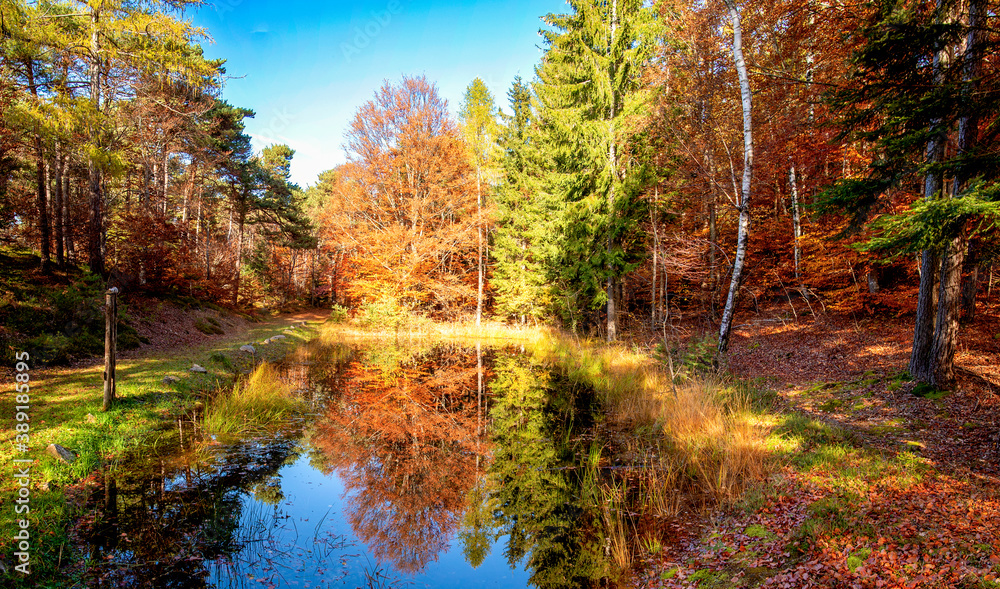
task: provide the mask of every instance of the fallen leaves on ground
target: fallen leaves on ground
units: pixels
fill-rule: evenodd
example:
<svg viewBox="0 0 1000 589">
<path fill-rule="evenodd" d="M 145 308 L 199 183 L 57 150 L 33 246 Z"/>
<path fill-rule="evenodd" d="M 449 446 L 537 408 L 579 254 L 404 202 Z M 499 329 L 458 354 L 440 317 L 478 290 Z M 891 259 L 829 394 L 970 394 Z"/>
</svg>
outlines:
<svg viewBox="0 0 1000 589">
<path fill-rule="evenodd" d="M 913 319 L 884 319 L 860 324 L 850 319 L 825 317 L 806 322 L 763 320 L 744 324 L 733 344 L 730 368 L 742 378 L 761 379 L 779 392 L 784 411 L 798 413 L 848 432 L 848 445 L 891 458 L 905 451 L 930 468 L 912 481 L 888 477 L 884 480 L 865 480 L 865 471 L 858 471 L 857 492 L 846 492 L 844 481 L 816 467 L 793 467 L 789 460 L 771 476 L 764 501 L 707 512 L 688 523 L 695 531 L 656 555 L 647 555 L 631 583 L 636 587 L 903 588 L 1000 588 L 1000 453 L 997 422 L 1000 417 L 1000 320 L 991 314 L 962 329 L 957 358 L 959 383 L 955 391 L 939 398 L 917 397 L 901 375 L 906 370 Z"/>
</svg>

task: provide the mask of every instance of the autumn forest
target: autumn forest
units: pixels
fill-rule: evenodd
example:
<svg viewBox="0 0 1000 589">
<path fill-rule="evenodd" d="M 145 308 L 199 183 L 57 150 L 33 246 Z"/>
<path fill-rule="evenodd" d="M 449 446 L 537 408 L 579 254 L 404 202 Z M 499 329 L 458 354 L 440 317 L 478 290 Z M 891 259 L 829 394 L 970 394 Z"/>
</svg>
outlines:
<svg viewBox="0 0 1000 589">
<path fill-rule="evenodd" d="M 447 105 L 431 80 L 419 76 L 387 81 L 355 114 L 343 143 L 348 159 L 305 189 L 288 180 L 293 149 L 276 144 L 254 153 L 243 125 L 253 110 L 228 104 L 221 93 L 226 65 L 204 57 L 199 46 L 207 34 L 182 19 L 186 2 L 68 4 L 8 2 L 3 8 L 2 220 L 6 239 L 38 251 L 42 271 L 78 263 L 116 284 L 152 292 L 176 291 L 237 307 L 305 299 L 356 309 L 376 305 L 384 313 L 421 313 L 445 320 L 474 315 L 518 322 L 549 322 L 615 340 L 621 330 L 661 326 L 676 309 L 721 325 L 718 352 L 725 353 L 733 314 L 754 299 L 791 296 L 821 301 L 838 311 L 885 307 L 918 314 L 911 372 L 930 383 L 950 383 L 959 314 L 971 315 L 992 262 L 992 198 L 996 169 L 993 7 L 972 2 L 946 5 L 888 2 L 862 5 L 794 2 L 748 7 L 726 4 L 571 3 L 569 13 L 543 16 L 544 55 L 532 80 L 517 79 L 504 96 L 493 96 L 481 79 L 471 81 L 461 105 Z"/>
<path fill-rule="evenodd" d="M 485 74 L 468 80 L 460 102 L 448 102 L 436 80 L 420 71 L 385 73 L 346 123 L 342 155 L 305 186 L 292 180 L 297 150 L 283 142 L 264 145 L 247 130 L 258 106 L 227 101 L 227 61 L 205 56 L 211 33 L 188 18 L 201 0 L 0 1 L 0 284 L 0 349 L 5 359 L 26 348 L 47 364 L 72 366 L 103 351 L 103 319 L 81 301 L 116 286 L 135 318 L 161 300 L 199 313 L 195 327 L 209 337 L 276 313 L 320 309 L 326 322 L 397 336 L 431 325 L 555 334 L 574 343 L 533 355 L 531 381 L 561 383 L 582 373 L 614 424 L 593 424 L 602 443 L 590 465 L 566 466 L 581 401 L 541 401 L 535 382 L 528 410 L 483 381 L 488 373 L 520 391 L 514 351 L 484 351 L 449 347 L 398 362 L 415 380 L 404 386 L 372 350 L 341 352 L 371 365 L 338 360 L 338 370 L 357 379 L 311 437 L 324 470 L 349 472 L 348 485 L 371 493 L 350 522 L 411 571 L 420 571 L 456 533 L 476 555 L 489 535 L 468 522 L 502 512 L 517 557 L 542 562 L 522 532 L 512 506 L 525 499 L 503 485 L 527 476 L 494 438 L 504 470 L 476 484 L 486 462 L 486 393 L 509 439 L 522 440 L 528 413 L 556 418 L 563 445 L 539 462 L 551 470 L 577 469 L 605 504 L 650 497 L 658 468 L 686 498 L 625 522 L 598 510 L 580 536 L 581 554 L 615 557 L 615 538 L 625 538 L 617 570 L 640 570 L 660 586 L 930 586 L 996 587 L 998 545 L 994 534 L 953 553 L 903 563 L 909 545 L 878 529 L 834 525 L 862 495 L 884 524 L 894 501 L 913 502 L 922 482 L 857 490 L 841 479 L 807 479 L 820 461 L 775 467 L 762 455 L 827 448 L 871 448 L 905 457 L 860 479 L 902 481 L 913 454 L 967 456 L 947 443 L 976 439 L 975 462 L 994 477 L 1000 457 L 997 411 L 995 263 L 1000 255 L 1000 5 L 990 0 L 709 0 L 567 0 L 562 12 L 537 15 L 539 61 L 499 92 Z M 699 555 L 677 566 L 660 543 L 687 541 L 664 516 L 695 519 L 738 546 L 725 554 L 734 559 L 759 540 L 795 554 L 771 581 L 752 578 L 768 549 L 757 547 L 733 585 Z M 705 510 L 737 504 L 767 521 L 768 505 L 795 506 L 806 493 L 802 516 L 826 521 L 808 532 L 752 536 L 744 524 L 718 523 Z M 923 405 L 836 430 L 842 413 L 874 411 L 869 386 Z M 384 531 L 366 510 L 400 510 L 416 480 L 449 508 L 436 514 L 430 501 Z M 268 339 L 217 365 L 239 382 L 262 357 Z M 764 388 L 771 408 L 787 386 L 789 403 L 819 418 L 758 416 Z M 422 479 L 427 460 L 461 472 L 461 484 Z M 939 433 L 944 447 L 915 450 L 903 428 Z M 792 482 L 755 496 L 753 484 L 782 469 Z M 590 360 L 606 371 L 595 377 L 568 359 L 604 345 Z M 658 464 L 641 472 L 641 491 L 615 470 L 639 463 Z M 970 521 L 1000 521 L 1000 503 L 992 498 Z M 620 399 L 618 385 L 657 392 L 641 402 Z M 159 350 L 157 337 L 122 326 L 126 336 Z M 191 395 L 176 422 L 202 419 Z M 705 402 L 697 380 L 731 392 Z M 426 546 L 396 545 L 396 540 L 429 531 Z M 869 576 L 868 559 L 901 573 Z M 561 544 L 544 558 L 570 562 Z M 939 571 L 961 551 L 964 567 Z M 431 405 L 458 407 L 442 415 L 426 413 Z"/>
</svg>

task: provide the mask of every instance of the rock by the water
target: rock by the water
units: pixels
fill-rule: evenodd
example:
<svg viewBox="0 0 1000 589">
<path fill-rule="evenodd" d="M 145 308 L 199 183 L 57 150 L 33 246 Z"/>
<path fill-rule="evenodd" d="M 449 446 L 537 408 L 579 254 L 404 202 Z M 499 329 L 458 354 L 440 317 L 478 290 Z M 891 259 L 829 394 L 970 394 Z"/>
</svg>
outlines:
<svg viewBox="0 0 1000 589">
<path fill-rule="evenodd" d="M 163 376 L 162 383 L 168 385 L 173 384 L 177 382 L 179 382 L 180 378 L 173 376 L 169 375 L 164 377 Z"/>
<path fill-rule="evenodd" d="M 206 373 L 209 371 L 203 367 L 197 364 L 193 364 L 193 366 L 188 370 L 191 372 L 202 373 Z"/>
<path fill-rule="evenodd" d="M 68 449 L 57 444 L 50 444 L 46 449 L 47 453 L 67 464 L 71 464 L 77 459 L 74 453 Z"/>
<path fill-rule="evenodd" d="M 243 345 L 238 349 L 242 352 L 246 352 L 251 354 L 255 354 L 256 350 L 255 349 L 252 345 Z"/>
</svg>

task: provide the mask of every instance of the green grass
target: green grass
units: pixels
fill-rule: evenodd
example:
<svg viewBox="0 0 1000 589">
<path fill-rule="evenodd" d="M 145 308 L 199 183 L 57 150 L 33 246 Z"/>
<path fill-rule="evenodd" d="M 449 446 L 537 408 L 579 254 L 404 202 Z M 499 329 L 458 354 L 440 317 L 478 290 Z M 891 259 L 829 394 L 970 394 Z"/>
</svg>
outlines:
<svg viewBox="0 0 1000 589">
<path fill-rule="evenodd" d="M 705 589 L 717 589 L 728 588 L 732 586 L 730 582 L 730 575 L 726 572 L 707 569 L 702 569 L 695 572 L 686 579 L 689 582 L 698 582 L 698 587 Z"/>
<path fill-rule="evenodd" d="M 807 507 L 808 517 L 791 535 L 786 548 L 794 555 L 808 554 L 819 537 L 833 533 L 862 537 L 874 537 L 876 530 L 859 516 L 859 507 L 872 490 L 882 486 L 897 489 L 906 489 L 921 482 L 934 471 L 929 464 L 914 453 L 883 451 L 864 446 L 862 440 L 847 430 L 799 413 L 773 414 L 775 422 L 768 441 L 770 446 L 814 488 L 823 489 L 829 494 Z M 861 549 L 849 558 L 848 564 L 854 571 L 870 556 Z M 898 427 L 895 422 L 881 426 L 884 433 L 895 432 Z M 750 508 L 764 503 L 752 500 L 754 494 L 749 494 L 747 501 Z M 766 488 L 757 492 L 765 495 Z"/>
<path fill-rule="evenodd" d="M 191 348 L 179 348 L 159 357 L 148 357 L 119 361 L 117 368 L 117 400 L 109 412 L 101 412 L 103 365 L 75 369 L 53 368 L 30 371 L 30 450 L 24 455 L 15 452 L 13 420 L 15 401 L 13 394 L 0 397 L 0 415 L 4 416 L 4 426 L 0 431 L 0 461 L 9 465 L 14 458 L 32 458 L 36 460 L 32 468 L 32 531 L 39 539 L 33 546 L 32 568 L 39 574 L 52 573 L 60 547 L 66 543 L 64 526 L 72 516 L 62 494 L 65 486 L 99 469 L 113 469 L 135 455 L 169 450 L 177 445 L 177 430 L 172 427 L 178 417 L 191 414 L 195 401 L 210 393 L 231 386 L 236 375 L 217 369 L 218 364 L 227 362 L 243 372 L 250 369 L 249 355 L 238 352 L 240 345 L 284 332 L 287 338 L 258 348 L 257 360 L 276 361 L 315 333 L 312 328 L 295 327 L 289 335 L 287 322 L 276 321 L 257 325 L 247 333 Z M 58 462 L 45 453 L 46 445 L 57 443 L 74 451 L 79 456 L 72 466 Z M 15 523 L 12 518 L 0 518 L 0 550 L 9 554 Z M 1 477 L 0 482 L 0 505 L 11 505 L 16 488 L 12 477 Z M 206 375 L 187 372 L 194 362 L 210 368 Z M 181 380 L 171 385 L 162 384 L 162 378 L 169 374 Z"/>
<path fill-rule="evenodd" d="M 846 563 L 849 569 L 854 573 L 871 555 L 873 551 L 869 548 L 862 548 L 851 554 L 847 559 Z"/>
<path fill-rule="evenodd" d="M 214 317 L 202 317 L 194 321 L 194 327 L 206 335 L 220 335 L 225 333 L 220 324 Z"/>
<path fill-rule="evenodd" d="M 951 393 L 947 390 L 941 390 L 927 383 L 921 382 L 915 385 L 911 392 L 913 395 L 930 400 L 939 400 Z"/>
<path fill-rule="evenodd" d="M 752 538 L 765 539 L 773 537 L 773 535 L 765 526 L 758 524 L 753 524 L 744 529 L 744 534 Z"/>
<path fill-rule="evenodd" d="M 816 501 L 807 508 L 808 518 L 796 529 L 786 548 L 794 555 L 805 554 L 820 536 L 835 530 L 845 531 L 849 529 L 858 534 L 869 535 L 874 533 L 874 529 L 856 516 L 857 506 L 860 500 L 860 496 L 849 493 L 827 496 Z"/>
<path fill-rule="evenodd" d="M 262 363 L 248 376 L 238 381 L 231 391 L 223 390 L 209 402 L 204 417 L 204 426 L 207 431 L 219 434 L 243 434 L 258 430 L 286 418 L 300 407 L 300 402 L 294 396 L 292 388 L 278 377 L 277 371 L 271 364 Z"/>
</svg>

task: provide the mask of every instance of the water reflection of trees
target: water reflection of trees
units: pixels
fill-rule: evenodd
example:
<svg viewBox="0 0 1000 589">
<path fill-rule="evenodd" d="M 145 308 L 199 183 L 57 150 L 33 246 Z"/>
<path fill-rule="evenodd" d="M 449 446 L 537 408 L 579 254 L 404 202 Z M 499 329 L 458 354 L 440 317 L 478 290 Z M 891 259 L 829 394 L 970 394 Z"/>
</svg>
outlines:
<svg viewBox="0 0 1000 589">
<path fill-rule="evenodd" d="M 608 571 L 599 526 L 595 525 L 596 507 L 591 500 L 593 480 L 582 463 L 592 442 L 585 434 L 592 429 L 595 402 L 592 391 L 579 386 L 522 356 L 505 355 L 497 358 L 493 366 L 491 425 L 492 459 L 487 472 L 472 493 L 472 504 L 464 519 L 461 534 L 466 557 L 475 567 L 484 560 L 493 541 L 506 534 L 509 538 L 504 554 L 512 567 L 523 561 L 530 572 L 532 585 L 540 588 L 583 587 L 601 583 Z"/>
<path fill-rule="evenodd" d="M 99 492 L 91 497 L 91 514 L 78 521 L 76 534 L 89 545 L 88 585 L 102 587 L 208 587 L 209 563 L 217 559 L 228 559 L 249 544 L 240 527 L 246 493 L 267 494 L 274 500 L 274 475 L 281 467 L 297 458 L 298 452 L 293 440 L 278 439 L 265 444 L 252 443 L 236 450 L 197 460 L 179 467 L 170 467 L 162 461 L 152 461 L 147 468 L 134 467 L 119 476 L 106 476 Z"/>
<path fill-rule="evenodd" d="M 312 461 L 326 472 L 338 471 L 349 495 L 345 513 L 355 533 L 378 559 L 390 562 L 401 572 L 418 572 L 444 550 L 458 527 L 470 489 L 475 485 L 481 457 L 486 448 L 482 427 L 486 403 L 481 386 L 481 374 L 487 370 L 480 350 L 451 345 L 443 345 L 416 351 L 392 345 L 369 349 L 352 361 L 328 401 L 326 415 L 315 424 L 310 443 L 316 451 Z"/>
</svg>

